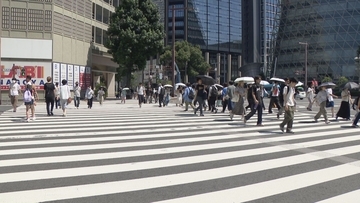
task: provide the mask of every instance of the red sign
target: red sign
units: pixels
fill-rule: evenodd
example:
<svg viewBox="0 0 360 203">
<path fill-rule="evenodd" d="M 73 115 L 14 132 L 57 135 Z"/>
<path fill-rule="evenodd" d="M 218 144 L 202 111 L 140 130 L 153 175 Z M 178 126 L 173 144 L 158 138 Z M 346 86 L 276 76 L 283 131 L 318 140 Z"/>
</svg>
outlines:
<svg viewBox="0 0 360 203">
<path fill-rule="evenodd" d="M 16 78 L 22 89 L 25 89 L 25 86 L 27 82 L 26 79 L 27 76 L 31 76 L 31 82 L 36 85 L 36 89 L 43 89 L 43 86 L 46 81 L 46 79 L 47 75 L 45 75 L 47 70 L 45 67 L 47 65 L 50 67 L 52 65 L 49 63 L 38 63 L 40 64 L 33 62 L 20 62 L 16 63 L 8 62 L 2 62 L 2 64 L 0 68 L 1 70 L 1 89 L 4 90 L 8 90 L 9 86 L 12 82 L 12 78 Z M 30 64 L 28 65 L 18 65 L 20 64 Z M 37 64 L 35 65 L 29 65 L 31 64 Z M 46 65 L 42 65 L 42 64 L 46 64 Z M 50 68 L 49 70 L 48 72 L 50 72 Z"/>
<path fill-rule="evenodd" d="M 85 68 L 84 66 L 80 66 L 79 80 L 79 84 L 82 90 L 86 90 L 87 86 L 86 88 L 85 79 Z"/>
</svg>

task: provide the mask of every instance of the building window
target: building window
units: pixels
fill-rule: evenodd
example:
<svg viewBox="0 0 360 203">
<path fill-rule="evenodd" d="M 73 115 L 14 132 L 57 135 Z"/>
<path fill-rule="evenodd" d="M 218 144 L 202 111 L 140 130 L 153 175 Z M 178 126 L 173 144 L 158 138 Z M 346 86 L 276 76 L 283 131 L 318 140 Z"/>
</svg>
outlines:
<svg viewBox="0 0 360 203">
<path fill-rule="evenodd" d="M 2 7 L 2 28 L 6 28 L 6 29 L 10 28 L 10 8 L 8 7 Z"/>
<path fill-rule="evenodd" d="M 52 11 L 50 10 L 46 10 L 45 13 L 45 21 L 44 30 L 47 31 L 51 31 L 52 29 Z"/>
<path fill-rule="evenodd" d="M 96 30 L 95 33 L 95 43 L 100 44 L 102 44 L 102 29 L 96 27 L 95 30 Z"/>
<path fill-rule="evenodd" d="M 104 8 L 103 9 L 103 21 L 102 22 L 106 24 L 110 23 L 109 22 L 109 10 L 108 10 Z"/>
<path fill-rule="evenodd" d="M 28 12 L 28 30 L 42 31 L 44 27 L 44 12 L 43 10 L 29 9 Z"/>
<path fill-rule="evenodd" d="M 103 30 L 103 44 L 104 46 L 107 42 L 108 37 L 107 36 L 107 30 Z"/>
<path fill-rule="evenodd" d="M 94 42 L 95 36 L 95 28 L 96 27 L 92 26 L 92 37 L 91 41 Z"/>
<path fill-rule="evenodd" d="M 102 22 L 102 7 L 98 5 L 96 5 L 96 20 Z"/>
<path fill-rule="evenodd" d="M 104 2 L 109 4 L 109 0 L 104 0 Z"/>
<path fill-rule="evenodd" d="M 119 0 L 113 0 L 113 5 L 114 7 L 118 7 L 119 5 Z"/>
<path fill-rule="evenodd" d="M 92 5 L 92 19 L 95 19 L 95 13 L 96 5 L 94 2 Z"/>
<path fill-rule="evenodd" d="M 15 29 L 26 30 L 27 28 L 27 10 L 22 8 L 11 8 L 11 29 Z"/>
</svg>

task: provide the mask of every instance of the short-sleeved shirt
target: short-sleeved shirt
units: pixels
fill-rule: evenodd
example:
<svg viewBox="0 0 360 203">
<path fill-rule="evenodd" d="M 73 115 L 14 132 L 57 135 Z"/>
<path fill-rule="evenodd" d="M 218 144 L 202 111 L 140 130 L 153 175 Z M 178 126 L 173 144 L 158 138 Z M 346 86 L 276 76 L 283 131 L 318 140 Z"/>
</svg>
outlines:
<svg viewBox="0 0 360 203">
<path fill-rule="evenodd" d="M 256 100 L 259 101 L 260 104 L 262 101 L 262 93 L 263 91 L 261 87 L 259 86 L 261 85 L 253 85 L 252 88 L 252 92 L 254 92 L 256 97 Z"/>
<path fill-rule="evenodd" d="M 55 92 L 54 94 L 55 86 L 53 83 L 45 83 L 44 86 L 45 94 L 45 98 L 55 98 Z"/>
<path fill-rule="evenodd" d="M 205 89 L 204 85 L 200 84 L 199 83 L 196 87 L 197 95 L 198 97 L 203 98 L 203 99 L 207 97 L 205 90 Z"/>
<path fill-rule="evenodd" d="M 19 92 L 21 89 L 20 85 L 17 83 L 11 83 L 9 89 L 10 87 L 10 95 L 13 96 L 18 96 L 19 94 Z"/>
</svg>

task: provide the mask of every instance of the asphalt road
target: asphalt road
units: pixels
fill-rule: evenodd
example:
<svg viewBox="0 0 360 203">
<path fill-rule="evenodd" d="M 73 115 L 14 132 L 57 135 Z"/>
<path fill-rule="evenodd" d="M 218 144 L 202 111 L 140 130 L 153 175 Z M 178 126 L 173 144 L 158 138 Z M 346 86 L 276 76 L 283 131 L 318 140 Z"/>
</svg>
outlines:
<svg viewBox="0 0 360 203">
<path fill-rule="evenodd" d="M 23 122 L 24 110 L 21 106 L 17 113 L 5 112 L 0 117 L 0 203 L 25 202 L 118 203 L 177 202 L 196 203 L 201 202 L 304 203 L 322 202 L 351 203 L 358 202 L 360 187 L 360 138 L 359 129 L 350 128 L 351 122 L 345 121 L 332 122 L 329 126 L 322 122 L 314 123 L 312 118 L 317 109 L 311 112 L 306 110 L 306 101 L 298 101 L 298 111 L 295 116 L 294 128 L 295 134 L 282 134 L 279 129 L 279 121 L 274 114 L 264 114 L 264 127 L 256 127 L 256 117 L 250 119 L 245 126 L 238 115 L 231 122 L 227 114 L 206 112 L 203 118 L 173 105 L 161 108 L 154 104 L 146 104 L 139 108 L 134 100 L 130 100 L 125 104 L 121 104 L 117 101 L 108 101 L 102 106 L 95 104 L 93 109 L 87 109 L 83 102 L 78 110 L 69 105 L 67 117 L 62 117 L 60 109 L 54 110 L 55 117 L 47 117 L 43 103 L 37 106 L 37 119 L 28 123 Z"/>
</svg>

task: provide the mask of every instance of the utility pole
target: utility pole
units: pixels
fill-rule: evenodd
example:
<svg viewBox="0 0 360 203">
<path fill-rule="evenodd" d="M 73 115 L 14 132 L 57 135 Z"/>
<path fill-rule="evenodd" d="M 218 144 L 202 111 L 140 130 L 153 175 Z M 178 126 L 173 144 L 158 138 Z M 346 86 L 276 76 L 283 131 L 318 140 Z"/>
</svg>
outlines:
<svg viewBox="0 0 360 203">
<path fill-rule="evenodd" d="M 307 85 L 308 73 L 308 66 L 307 68 L 308 60 L 308 55 L 307 57 L 308 53 L 308 45 L 310 45 L 306 42 L 299 42 L 300 45 L 305 45 L 305 75 L 304 86 L 307 87 L 308 83 Z"/>
<path fill-rule="evenodd" d="M 357 67 L 358 81 L 360 85 L 360 52 L 357 57 L 354 58 L 355 62 L 357 62 Z"/>
</svg>

